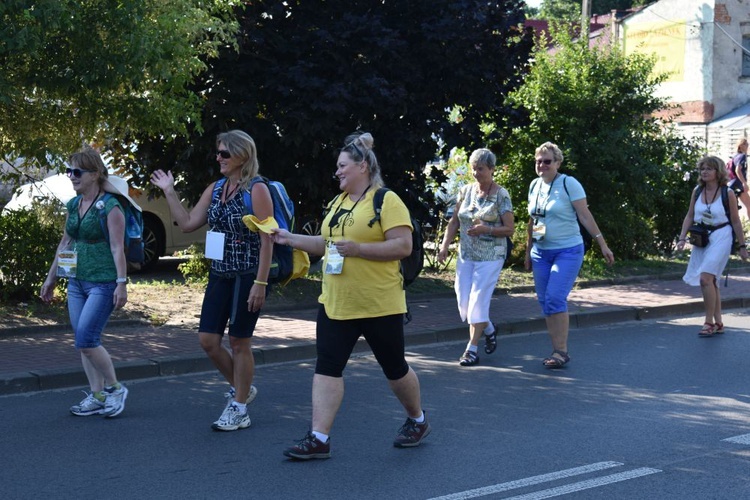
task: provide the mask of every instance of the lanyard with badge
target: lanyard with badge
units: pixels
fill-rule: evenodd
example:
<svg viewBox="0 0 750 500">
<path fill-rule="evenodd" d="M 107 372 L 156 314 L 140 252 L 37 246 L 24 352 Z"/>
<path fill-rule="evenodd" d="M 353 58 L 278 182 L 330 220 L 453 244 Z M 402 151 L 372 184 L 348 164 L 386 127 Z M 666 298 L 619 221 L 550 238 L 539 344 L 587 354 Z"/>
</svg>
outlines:
<svg viewBox="0 0 750 500">
<path fill-rule="evenodd" d="M 72 248 L 69 247 L 58 252 L 57 257 L 57 277 L 76 278 L 77 262 L 77 251 L 75 243 L 80 236 L 80 230 L 82 222 L 85 218 L 91 209 L 97 202 L 99 196 L 98 194 L 96 199 L 91 203 L 82 216 L 80 214 L 80 206 L 83 200 L 82 196 L 80 199 L 76 210 L 78 214 L 78 219 L 75 234 L 74 243 Z"/>
<path fill-rule="evenodd" d="M 707 207 L 702 216 L 701 223 L 705 225 L 713 225 L 713 216 L 711 210 L 711 206 L 715 201 L 717 197 L 720 188 L 718 186 L 710 203 L 708 201 L 708 195 L 706 190 L 704 190 L 705 202 Z"/>
<path fill-rule="evenodd" d="M 555 182 L 559 176 L 558 173 L 553 180 L 544 198 L 544 205 L 540 210 L 540 196 L 544 182 L 540 179 L 538 183 L 537 195 L 533 213 L 532 214 L 533 219 L 532 228 L 532 239 L 535 243 L 543 240 L 546 233 L 546 225 L 544 219 L 546 215 L 547 207 L 550 201 L 550 196 Z"/>
<path fill-rule="evenodd" d="M 360 197 L 355 202 L 351 209 L 341 209 L 345 196 L 341 196 L 341 199 L 336 209 L 334 210 L 328 225 L 329 229 L 329 239 L 327 252 L 326 265 L 324 271 L 325 274 L 341 274 L 343 270 L 344 258 L 338 251 L 333 240 L 333 228 L 341 226 L 341 237 L 344 237 L 345 226 L 352 217 L 355 209 L 358 204 L 365 196 L 370 187 L 369 185 Z"/>
</svg>

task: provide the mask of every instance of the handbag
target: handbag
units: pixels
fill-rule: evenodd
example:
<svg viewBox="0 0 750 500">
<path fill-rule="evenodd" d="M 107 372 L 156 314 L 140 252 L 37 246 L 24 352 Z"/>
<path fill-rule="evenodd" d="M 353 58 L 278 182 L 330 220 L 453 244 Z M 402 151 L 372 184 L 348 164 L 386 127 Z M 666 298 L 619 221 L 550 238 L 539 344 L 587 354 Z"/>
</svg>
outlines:
<svg viewBox="0 0 750 500">
<path fill-rule="evenodd" d="M 696 224 L 689 227 L 689 236 L 688 240 L 690 244 L 696 247 L 706 247 L 709 243 L 709 236 L 711 232 L 707 226 L 700 224 Z"/>
</svg>

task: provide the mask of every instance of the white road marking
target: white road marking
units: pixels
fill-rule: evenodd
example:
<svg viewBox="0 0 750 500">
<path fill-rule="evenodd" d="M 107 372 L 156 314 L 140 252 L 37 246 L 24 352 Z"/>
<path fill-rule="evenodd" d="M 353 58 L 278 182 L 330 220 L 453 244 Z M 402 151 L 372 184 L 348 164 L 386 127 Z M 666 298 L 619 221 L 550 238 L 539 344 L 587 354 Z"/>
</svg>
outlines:
<svg viewBox="0 0 750 500">
<path fill-rule="evenodd" d="M 722 441 L 734 443 L 739 444 L 750 445 L 750 434 L 746 434 L 744 435 L 736 436 L 724 439 Z"/>
<path fill-rule="evenodd" d="M 464 500 L 488 495 L 534 485 L 546 482 L 550 482 L 574 476 L 607 469 L 624 465 L 623 463 L 610 461 L 606 462 L 601 462 L 551 473 L 536 476 L 480 488 L 465 491 L 444 496 L 436 497 L 429 500 Z"/>
<path fill-rule="evenodd" d="M 632 479 L 656 473 L 662 472 L 661 470 L 649 468 L 641 468 L 629 471 L 593 479 L 549 489 L 524 495 L 512 497 L 505 500 L 539 500 L 567 494 L 588 489 L 599 487 L 614 483 Z"/>
</svg>

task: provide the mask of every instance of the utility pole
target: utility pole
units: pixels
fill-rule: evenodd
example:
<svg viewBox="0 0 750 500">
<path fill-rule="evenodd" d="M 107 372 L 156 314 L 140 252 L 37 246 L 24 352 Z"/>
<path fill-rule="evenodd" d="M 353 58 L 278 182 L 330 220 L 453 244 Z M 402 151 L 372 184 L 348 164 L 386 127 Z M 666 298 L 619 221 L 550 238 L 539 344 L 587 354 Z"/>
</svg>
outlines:
<svg viewBox="0 0 750 500">
<path fill-rule="evenodd" d="M 591 17 L 592 3 L 593 0 L 582 0 L 581 17 L 581 37 L 585 38 L 587 39 L 589 34 L 590 20 Z"/>
</svg>

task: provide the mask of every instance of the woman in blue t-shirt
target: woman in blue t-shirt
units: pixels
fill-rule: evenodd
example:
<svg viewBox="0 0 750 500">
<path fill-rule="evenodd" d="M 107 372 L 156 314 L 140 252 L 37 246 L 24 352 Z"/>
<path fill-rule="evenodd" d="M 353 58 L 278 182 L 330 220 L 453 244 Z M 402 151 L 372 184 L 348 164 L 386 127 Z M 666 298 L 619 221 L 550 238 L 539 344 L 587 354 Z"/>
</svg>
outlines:
<svg viewBox="0 0 750 500">
<path fill-rule="evenodd" d="M 528 197 L 529 218 L 525 266 L 533 271 L 536 292 L 545 316 L 547 328 L 552 341 L 553 353 L 542 362 L 546 368 L 560 368 L 569 361 L 567 341 L 569 329 L 569 316 L 567 306 L 567 298 L 574 284 L 583 261 L 584 247 L 578 220 L 599 244 L 603 255 L 608 264 L 614 263 L 614 257 L 587 206 L 585 193 L 580 183 L 574 178 L 558 172 L 563 160 L 562 152 L 555 143 L 547 142 L 536 149 L 535 162 L 537 178 L 531 184 Z"/>
</svg>

